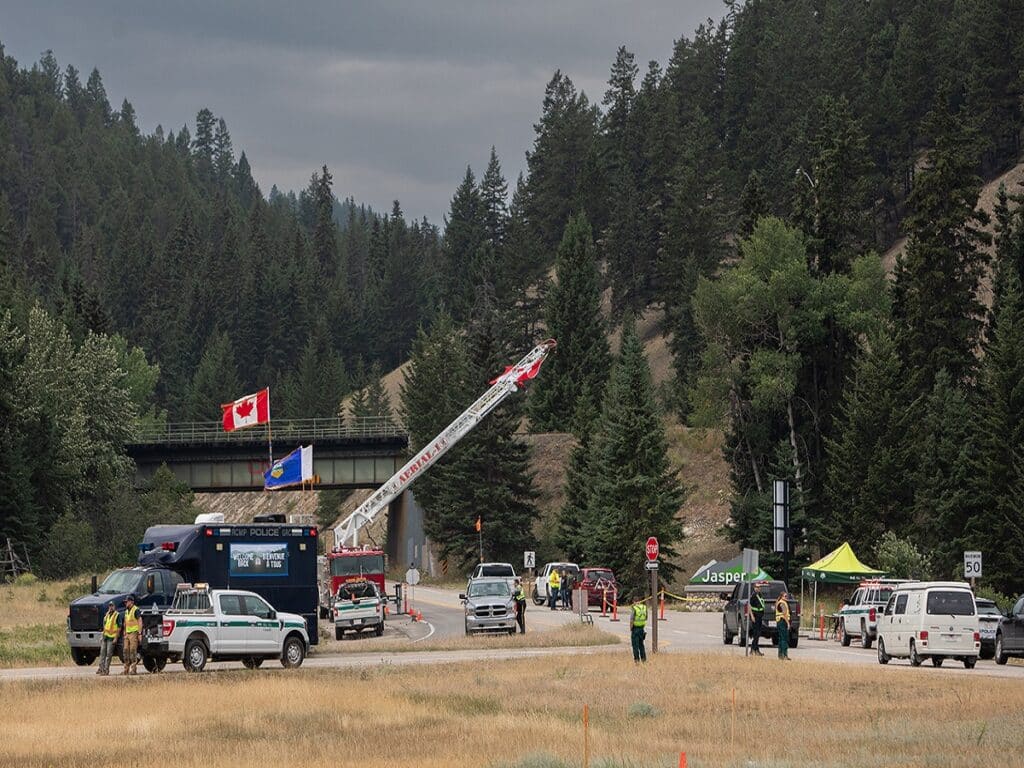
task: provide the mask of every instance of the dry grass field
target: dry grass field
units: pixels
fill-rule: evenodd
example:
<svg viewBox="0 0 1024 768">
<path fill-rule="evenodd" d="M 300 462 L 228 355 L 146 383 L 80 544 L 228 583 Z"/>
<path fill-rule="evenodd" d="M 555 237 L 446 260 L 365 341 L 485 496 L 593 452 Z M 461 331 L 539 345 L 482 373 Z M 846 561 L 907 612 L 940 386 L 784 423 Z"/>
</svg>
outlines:
<svg viewBox="0 0 1024 768">
<path fill-rule="evenodd" d="M 604 654 L 509 661 L 501 664 L 456 664 L 408 668 L 383 666 L 357 671 L 244 671 L 1 684 L 5 706 L 0 711 L 0 764 L 26 768 L 125 765 L 123 744 L 136 743 L 143 760 L 179 767 L 230 768 L 244 765 L 478 767 L 546 768 L 584 765 L 583 704 L 589 704 L 591 766 L 676 766 L 684 749 L 690 766 L 766 767 L 799 766 L 852 767 L 1010 765 L 1019 756 L 1024 728 L 1024 690 L 1017 681 L 982 677 L 963 672 L 844 666 L 705 655 L 661 655 L 643 667 Z M 735 729 L 731 704 L 736 691 Z"/>
<path fill-rule="evenodd" d="M 90 585 L 87 578 L 74 581 L 15 583 L 0 584 L 0 667 L 51 665 L 68 665 L 72 664 L 65 637 L 66 619 L 69 601 L 89 592 Z"/>
</svg>

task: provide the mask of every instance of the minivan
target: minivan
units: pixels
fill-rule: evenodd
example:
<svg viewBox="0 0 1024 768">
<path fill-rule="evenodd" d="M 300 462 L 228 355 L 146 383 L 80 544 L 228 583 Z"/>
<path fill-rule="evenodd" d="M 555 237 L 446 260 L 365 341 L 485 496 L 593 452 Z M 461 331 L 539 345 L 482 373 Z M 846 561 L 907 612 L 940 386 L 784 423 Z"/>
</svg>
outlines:
<svg viewBox="0 0 1024 768">
<path fill-rule="evenodd" d="M 963 662 L 966 669 L 974 668 L 980 652 L 980 637 L 974 597 L 969 585 L 964 582 L 914 582 L 900 586 L 893 592 L 877 622 L 878 645 L 877 650 L 879 664 L 887 664 L 891 658 L 908 658 L 912 666 L 920 666 L 924 659 L 930 659 L 934 667 L 940 667 L 946 658 L 953 658 Z"/>
</svg>

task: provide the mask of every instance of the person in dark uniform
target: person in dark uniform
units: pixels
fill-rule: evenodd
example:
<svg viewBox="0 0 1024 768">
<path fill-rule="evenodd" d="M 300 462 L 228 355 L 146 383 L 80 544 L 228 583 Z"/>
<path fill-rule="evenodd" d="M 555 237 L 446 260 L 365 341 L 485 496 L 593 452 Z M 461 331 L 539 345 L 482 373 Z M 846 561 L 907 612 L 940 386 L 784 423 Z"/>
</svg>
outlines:
<svg viewBox="0 0 1024 768">
<path fill-rule="evenodd" d="M 516 587 L 514 593 L 516 615 L 516 619 L 520 633 L 525 635 L 525 613 L 527 605 L 527 601 L 526 594 L 520 579 L 516 579 L 515 583 Z"/>
<path fill-rule="evenodd" d="M 755 581 L 754 589 L 750 599 L 749 606 L 752 622 L 750 629 L 750 651 L 751 655 L 764 656 L 759 647 L 759 642 L 763 624 L 763 620 L 765 608 L 765 602 L 761 593 L 761 584 Z"/>
</svg>

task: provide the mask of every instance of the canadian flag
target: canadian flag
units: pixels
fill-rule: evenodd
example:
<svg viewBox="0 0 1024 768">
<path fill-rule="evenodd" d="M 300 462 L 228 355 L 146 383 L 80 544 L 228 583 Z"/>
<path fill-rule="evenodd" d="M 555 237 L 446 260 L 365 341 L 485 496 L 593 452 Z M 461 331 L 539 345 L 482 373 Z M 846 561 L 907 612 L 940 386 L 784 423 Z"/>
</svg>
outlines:
<svg viewBox="0 0 1024 768">
<path fill-rule="evenodd" d="M 222 404 L 224 430 L 229 432 L 235 430 L 269 422 L 270 418 L 269 405 L 269 387 L 255 393 L 242 397 L 232 403 Z"/>
</svg>

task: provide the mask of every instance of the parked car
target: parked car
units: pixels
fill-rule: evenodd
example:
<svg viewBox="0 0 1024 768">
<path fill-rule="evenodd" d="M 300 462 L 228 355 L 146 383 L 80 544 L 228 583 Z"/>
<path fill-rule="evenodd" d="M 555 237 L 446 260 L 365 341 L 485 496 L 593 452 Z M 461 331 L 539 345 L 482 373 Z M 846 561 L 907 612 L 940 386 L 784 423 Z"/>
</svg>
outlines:
<svg viewBox="0 0 1024 768">
<path fill-rule="evenodd" d="M 549 595 L 548 586 L 548 580 L 552 570 L 567 571 L 572 573 L 578 583 L 579 579 L 580 569 L 577 564 L 566 562 L 552 562 L 545 565 L 535 580 L 533 596 L 534 603 L 539 606 L 545 604 L 548 600 Z"/>
<path fill-rule="evenodd" d="M 799 600 L 793 597 L 785 583 L 780 580 L 758 582 L 761 586 L 761 595 L 765 603 L 765 609 L 760 636 L 771 640 L 775 646 L 779 641 L 777 623 L 775 619 L 775 604 L 782 592 L 786 590 L 790 595 L 786 601 L 790 608 L 789 647 L 798 648 L 801 610 Z M 744 581 L 736 584 L 731 593 L 723 593 L 721 597 L 727 601 L 723 611 L 723 644 L 730 645 L 738 634 L 741 647 L 746 645 L 749 619 L 748 610 L 751 591 L 754 587 L 755 582 Z"/>
<path fill-rule="evenodd" d="M 359 634 L 366 629 L 371 629 L 378 638 L 384 631 L 384 602 L 377 584 L 369 580 L 358 580 L 343 583 L 339 586 L 332 610 L 335 627 L 335 639 L 342 640 L 346 630 Z"/>
<path fill-rule="evenodd" d="M 620 588 L 614 573 L 610 568 L 602 567 L 586 567 L 581 570 L 577 588 L 585 590 L 587 594 L 588 606 L 594 606 L 601 607 L 603 599 L 607 598 L 609 604 L 619 594 Z"/>
<path fill-rule="evenodd" d="M 886 664 L 893 658 L 908 658 L 912 666 L 920 666 L 924 659 L 931 659 L 933 666 L 940 667 L 946 658 L 953 658 L 962 662 L 968 670 L 975 666 L 980 650 L 980 635 L 974 597 L 969 585 L 964 582 L 913 582 L 898 587 L 890 597 L 883 614 L 878 621 L 878 637 L 877 652 L 879 664 Z"/>
<path fill-rule="evenodd" d="M 471 579 L 465 592 L 459 596 L 464 603 L 465 635 L 483 631 L 496 631 L 514 634 L 516 630 L 516 621 L 513 594 L 506 579 L 499 577 L 482 577 Z"/>
<path fill-rule="evenodd" d="M 893 591 L 899 585 L 910 581 L 902 579 L 874 579 L 861 582 L 858 588 L 839 612 L 838 636 L 843 646 L 849 646 L 853 637 L 858 637 L 863 648 L 870 649 L 877 635 L 877 618 L 883 611 Z"/>
<path fill-rule="evenodd" d="M 1006 664 L 1010 657 L 1024 658 L 1024 596 L 1021 596 L 1007 615 L 1001 619 L 997 629 L 994 650 L 994 657 L 997 664 Z"/>
<path fill-rule="evenodd" d="M 1002 614 L 993 600 L 982 598 L 976 598 L 975 601 L 979 624 L 980 646 L 979 659 L 992 659 L 995 654 L 995 647 L 997 632 Z"/>
</svg>

